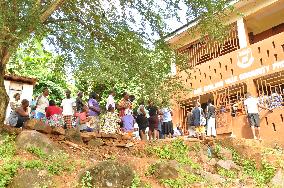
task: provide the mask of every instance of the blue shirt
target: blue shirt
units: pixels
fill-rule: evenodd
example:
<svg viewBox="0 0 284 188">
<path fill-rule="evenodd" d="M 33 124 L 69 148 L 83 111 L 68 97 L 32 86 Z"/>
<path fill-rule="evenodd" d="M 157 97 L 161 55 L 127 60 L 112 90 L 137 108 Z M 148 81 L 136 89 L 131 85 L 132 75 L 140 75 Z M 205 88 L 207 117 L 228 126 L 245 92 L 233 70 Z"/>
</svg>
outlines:
<svg viewBox="0 0 284 188">
<path fill-rule="evenodd" d="M 168 122 L 172 121 L 171 112 L 172 111 L 168 108 L 164 108 L 162 109 L 163 117 L 163 122 Z"/>
</svg>

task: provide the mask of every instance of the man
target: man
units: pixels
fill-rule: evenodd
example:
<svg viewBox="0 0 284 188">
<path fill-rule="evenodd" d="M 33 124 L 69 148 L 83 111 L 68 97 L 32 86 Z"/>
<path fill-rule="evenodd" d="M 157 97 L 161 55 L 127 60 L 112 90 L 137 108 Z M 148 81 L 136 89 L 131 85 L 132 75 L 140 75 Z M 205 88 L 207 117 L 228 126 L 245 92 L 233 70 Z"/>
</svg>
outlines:
<svg viewBox="0 0 284 188">
<path fill-rule="evenodd" d="M 196 135 L 193 123 L 193 118 L 191 109 L 190 109 L 187 114 L 186 121 L 187 125 L 187 129 L 189 132 L 189 138 L 191 137 L 195 137 Z"/>
<path fill-rule="evenodd" d="M 81 91 L 79 92 L 78 93 L 76 100 L 76 111 L 79 113 L 83 112 L 84 105 L 83 98 L 83 92 Z"/>
<path fill-rule="evenodd" d="M 202 117 L 204 117 L 203 109 L 199 106 L 201 106 L 199 102 L 196 102 L 195 105 L 195 107 L 192 112 L 193 122 L 194 127 L 195 125 L 195 130 L 197 138 L 198 139 L 204 140 L 205 128 L 205 124 L 203 124 L 202 119 Z"/>
<path fill-rule="evenodd" d="M 246 94 L 246 99 L 244 102 L 245 109 L 247 114 L 248 120 L 249 123 L 252 131 L 253 137 L 253 139 L 257 139 L 261 140 L 260 135 L 260 123 L 259 112 L 259 108 L 267 109 L 269 109 L 261 105 L 258 99 L 253 97 L 251 97 L 253 96 L 249 93 Z M 257 136 L 256 134 L 257 131 Z"/>
<path fill-rule="evenodd" d="M 115 111 L 115 102 L 114 98 L 115 94 L 114 90 L 111 90 L 109 93 L 109 95 L 107 99 L 106 107 L 106 111 L 107 109 L 108 111 L 110 104 L 111 106 Z"/>
<path fill-rule="evenodd" d="M 62 100 L 61 106 L 63 110 L 62 114 L 65 122 L 66 126 L 67 129 L 71 129 L 72 127 L 72 118 L 74 114 L 76 108 L 76 104 L 75 100 L 71 98 L 71 91 L 67 89 L 65 93 L 66 93 L 66 98 Z"/>
<path fill-rule="evenodd" d="M 172 112 L 170 108 L 166 107 L 165 107 L 161 109 L 161 113 L 163 116 L 162 133 L 165 137 L 165 138 L 167 137 L 171 138 L 173 134 L 173 129 L 172 116 Z"/>
<path fill-rule="evenodd" d="M 215 124 L 216 124 L 215 118 L 216 116 L 215 111 L 216 109 L 214 105 L 213 106 L 212 101 L 210 98 L 208 101 L 208 105 L 206 109 L 207 125 L 207 136 L 211 137 L 211 136 L 215 138 L 216 136 L 216 128 Z"/>
<path fill-rule="evenodd" d="M 49 101 L 47 97 L 49 95 L 49 91 L 48 88 L 44 88 L 43 91 L 42 95 L 39 96 L 36 101 L 36 119 L 41 119 L 45 117 L 45 113 L 46 109 L 49 105 Z"/>
</svg>

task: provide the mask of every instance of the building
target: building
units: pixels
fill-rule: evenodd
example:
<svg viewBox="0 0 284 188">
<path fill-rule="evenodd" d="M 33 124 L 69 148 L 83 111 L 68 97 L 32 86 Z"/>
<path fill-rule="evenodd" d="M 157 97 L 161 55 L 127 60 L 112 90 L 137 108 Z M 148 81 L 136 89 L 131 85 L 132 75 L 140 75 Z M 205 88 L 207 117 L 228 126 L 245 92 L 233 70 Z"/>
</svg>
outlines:
<svg viewBox="0 0 284 188">
<path fill-rule="evenodd" d="M 5 75 L 4 78 L 4 83 L 6 91 L 11 101 L 15 93 L 20 93 L 21 97 L 21 101 L 23 99 L 28 99 L 26 100 L 32 101 L 33 91 L 33 89 L 37 81 L 36 79 L 32 78 L 24 77 L 13 75 Z M 6 113 L 6 117 L 8 117 L 11 111 L 10 105 L 9 104 Z"/>
<path fill-rule="evenodd" d="M 238 137 L 248 138 L 252 138 L 252 136 L 243 107 L 242 102 L 246 92 L 250 92 L 253 96 L 270 96 L 275 88 L 283 98 L 284 80 L 284 0 L 248 0 L 244 1 L 240 0 L 232 3 L 236 11 L 242 14 L 231 13 L 228 19 L 223 21 L 231 27 L 231 31 L 224 42 L 210 42 L 200 36 L 196 30 L 198 22 L 194 21 L 184 26 L 173 33 L 167 40 L 176 52 L 188 56 L 188 62 L 192 68 L 189 71 L 189 75 L 177 68 L 177 74 L 183 78 L 184 85 L 188 88 L 192 88 L 192 92 L 188 95 L 184 96 L 175 109 L 173 120 L 175 124 L 179 123 L 185 127 L 185 118 L 188 111 L 192 108 L 195 101 L 199 100 L 204 108 L 206 105 L 206 101 L 210 98 L 214 100 L 214 103 L 217 108 L 217 131 L 219 136 L 228 136 L 233 134 Z M 275 109 L 272 114 L 265 111 L 261 111 L 261 135 L 263 139 L 267 139 L 284 140 L 284 107 Z M 232 116 L 233 106 L 236 108 L 237 114 L 235 117 Z M 192 35 L 193 31 L 198 34 Z"/>
</svg>

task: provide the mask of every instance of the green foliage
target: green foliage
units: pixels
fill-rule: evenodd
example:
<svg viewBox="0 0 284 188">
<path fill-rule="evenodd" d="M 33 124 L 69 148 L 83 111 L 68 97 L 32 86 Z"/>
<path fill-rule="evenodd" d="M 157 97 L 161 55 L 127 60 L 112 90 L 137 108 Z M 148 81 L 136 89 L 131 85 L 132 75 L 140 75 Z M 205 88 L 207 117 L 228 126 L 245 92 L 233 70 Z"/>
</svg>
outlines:
<svg viewBox="0 0 284 188">
<path fill-rule="evenodd" d="M 153 164 L 150 165 L 145 173 L 145 176 L 150 176 L 154 174 L 157 169 L 157 165 L 156 167 L 157 163 Z"/>
<path fill-rule="evenodd" d="M 51 174 L 56 175 L 60 174 L 61 172 L 66 171 L 68 172 L 74 170 L 74 163 L 69 161 L 68 160 L 68 155 L 64 153 L 59 153 L 59 154 L 51 156 L 49 156 L 48 162 L 47 169 Z"/>
<path fill-rule="evenodd" d="M 53 55 L 51 52 L 46 51 L 43 47 L 42 43 L 36 39 L 32 38 L 25 43 L 22 43 L 15 53 L 11 58 L 7 66 L 7 73 L 13 74 L 35 78 L 38 80 L 34 90 L 34 95 L 39 96 L 44 88 L 49 88 L 50 92 L 50 96 L 49 98 L 54 100 L 57 102 L 61 102 L 61 100 L 64 96 L 64 90 L 68 88 L 66 74 L 65 75 L 64 59 L 60 56 Z"/>
<path fill-rule="evenodd" d="M 31 146 L 27 148 L 27 151 L 33 154 L 42 159 L 48 158 L 47 157 L 48 155 L 40 148 L 32 146 Z"/>
<path fill-rule="evenodd" d="M 153 154 L 160 158 L 161 159 L 175 160 L 182 164 L 186 164 L 191 165 L 191 167 L 196 169 L 199 168 L 200 168 L 200 166 L 192 161 L 188 156 L 189 148 L 181 139 L 177 139 L 168 144 L 164 145 L 161 147 L 155 146 L 146 148 L 146 151 L 151 154 Z"/>
<path fill-rule="evenodd" d="M 0 188 L 5 187 L 6 187 L 14 176 L 17 171 L 18 168 L 20 164 L 21 163 L 17 160 L 13 159 L 14 156 L 16 151 L 15 144 L 15 136 L 5 135 L 0 135 L 2 138 L 0 141 L 1 142 L 0 147 L 0 158 L 2 162 L 1 161 L 0 168 Z"/>
<path fill-rule="evenodd" d="M 0 159 L 4 159 L 13 157 L 15 154 L 16 149 L 15 146 L 15 136 L 5 135 L 4 134 L 2 140 L 0 140 Z"/>
<path fill-rule="evenodd" d="M 30 160 L 25 162 L 24 162 L 23 166 L 26 168 L 33 169 L 40 169 L 44 168 L 45 165 L 44 165 L 43 161 L 39 160 Z"/>
<path fill-rule="evenodd" d="M 85 176 L 83 176 L 81 181 L 82 187 L 83 188 L 92 188 L 93 187 L 92 184 L 92 179 L 93 179 L 90 172 L 88 171 L 87 170 Z"/>
<path fill-rule="evenodd" d="M 140 177 L 136 174 L 135 173 L 133 180 L 132 181 L 131 188 L 139 188 L 141 186 L 141 182 Z"/>
<path fill-rule="evenodd" d="M 236 171 L 232 170 L 228 170 L 221 167 L 218 167 L 217 169 L 217 173 L 222 176 L 228 178 L 232 179 L 236 179 L 238 175 L 238 173 Z"/>
<path fill-rule="evenodd" d="M 201 176 L 190 173 L 184 171 L 180 171 L 179 174 L 180 177 L 176 179 L 169 179 L 161 180 L 161 183 L 165 185 L 166 187 L 175 188 L 180 188 L 189 187 L 189 185 L 198 182 L 203 182 L 205 181 Z"/>
<path fill-rule="evenodd" d="M 219 144 L 215 144 L 214 149 L 213 147 L 213 152 L 216 157 L 220 159 L 225 160 L 224 156 L 221 154 L 222 146 Z"/>
</svg>

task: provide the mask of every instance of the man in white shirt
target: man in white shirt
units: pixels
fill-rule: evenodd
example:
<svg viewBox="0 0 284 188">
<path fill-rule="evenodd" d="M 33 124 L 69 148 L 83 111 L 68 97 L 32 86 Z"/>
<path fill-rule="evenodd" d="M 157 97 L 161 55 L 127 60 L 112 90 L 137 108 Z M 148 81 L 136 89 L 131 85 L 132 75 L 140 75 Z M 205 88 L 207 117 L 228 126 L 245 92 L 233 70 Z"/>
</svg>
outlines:
<svg viewBox="0 0 284 188">
<path fill-rule="evenodd" d="M 114 109 L 115 111 L 115 100 L 114 99 L 115 93 L 112 89 L 109 93 L 109 95 L 107 99 L 106 108 L 108 111 L 110 104 Z"/>
<path fill-rule="evenodd" d="M 172 112 L 170 108 L 166 107 L 164 107 L 163 109 L 162 107 L 161 113 L 163 116 L 162 132 L 165 137 L 167 137 L 167 135 L 170 139 L 171 138 L 174 132 L 173 129 L 172 116 Z"/>
<path fill-rule="evenodd" d="M 267 109 L 269 109 L 260 104 L 259 99 L 252 97 L 253 96 L 249 93 L 246 94 L 246 99 L 244 102 L 244 104 L 246 111 L 248 119 L 248 121 L 250 125 L 252 132 L 254 140 L 255 139 L 261 139 L 260 136 L 260 123 L 259 112 L 259 108 Z M 257 137 L 256 134 L 256 129 L 257 131 Z"/>
<path fill-rule="evenodd" d="M 72 99 L 71 96 L 71 91 L 67 89 L 66 92 L 66 98 L 62 100 L 61 106 L 63 110 L 62 114 L 64 118 L 65 123 L 67 128 L 68 129 L 72 128 L 72 118 L 74 114 L 76 106 L 76 104 L 75 99 Z"/>
<path fill-rule="evenodd" d="M 49 95 L 49 91 L 48 88 L 44 88 L 43 91 L 42 95 L 39 96 L 36 101 L 36 119 L 41 119 L 45 117 L 45 112 L 47 107 L 49 106 L 49 102 L 47 96 Z"/>
</svg>

